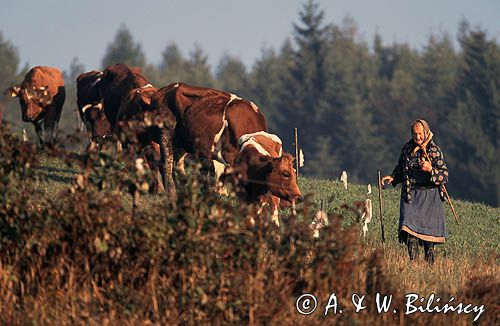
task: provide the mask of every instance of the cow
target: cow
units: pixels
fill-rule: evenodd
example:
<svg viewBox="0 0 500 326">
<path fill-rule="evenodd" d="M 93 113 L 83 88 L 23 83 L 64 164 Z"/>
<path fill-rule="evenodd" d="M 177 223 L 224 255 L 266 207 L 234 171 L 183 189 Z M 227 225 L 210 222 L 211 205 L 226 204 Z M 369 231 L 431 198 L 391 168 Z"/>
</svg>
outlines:
<svg viewBox="0 0 500 326">
<path fill-rule="evenodd" d="M 121 105 L 122 100 L 126 97 L 130 90 L 142 87 L 150 84 L 147 79 L 143 76 L 140 68 L 136 67 L 130 67 L 121 63 L 107 66 L 102 72 L 94 70 L 80 75 L 77 79 L 77 101 L 81 116 L 94 141 L 101 142 L 112 135 L 116 126 L 116 118 Z"/>
<path fill-rule="evenodd" d="M 80 116 L 87 130 L 90 134 L 91 140 L 91 144 L 94 142 L 100 143 L 107 137 L 111 136 L 111 125 L 103 110 L 102 97 L 98 84 L 101 80 L 103 75 L 103 71 L 94 70 L 78 75 L 76 80 L 77 88 L 77 105 Z"/>
<path fill-rule="evenodd" d="M 232 165 L 238 153 L 238 139 L 243 135 L 260 131 L 265 131 L 267 127 L 264 117 L 256 105 L 233 94 L 209 88 L 193 86 L 182 83 L 174 83 L 160 89 L 151 97 L 151 108 L 161 122 L 155 132 L 156 142 L 160 145 L 162 166 L 160 170 L 165 189 L 174 199 L 176 195 L 173 172 L 174 162 L 179 162 L 186 153 L 196 159 L 217 161 L 216 172 L 219 177 L 224 168 Z"/>
<path fill-rule="evenodd" d="M 56 140 L 58 126 L 65 98 L 65 86 L 63 76 L 60 70 L 54 67 L 42 66 L 35 66 L 26 75 L 22 83 L 8 88 L 11 97 L 18 97 L 21 109 L 23 122 L 31 122 L 34 126 L 37 136 L 38 142 L 40 146 L 49 145 L 53 145 Z"/>
<path fill-rule="evenodd" d="M 282 142 L 278 136 L 262 131 L 254 133 L 247 134 L 240 137 L 238 141 L 239 147 L 239 151 L 232 166 L 228 172 L 243 191 L 238 194 L 249 203 L 259 202 L 261 205 L 260 213 L 264 205 L 270 205 L 272 213 L 272 221 L 279 227 L 278 211 L 281 199 L 294 205 L 295 201 L 301 197 L 301 193 L 298 186 L 293 165 L 293 159 L 291 155 L 282 152 Z"/>
<path fill-rule="evenodd" d="M 154 141 L 159 137 L 155 137 L 156 126 L 152 126 L 151 115 L 154 114 L 151 109 L 151 97 L 158 89 L 150 84 L 130 90 L 122 101 L 116 117 L 115 131 L 118 135 L 126 137 L 120 137 L 121 140 L 125 140 L 124 147 L 132 151 L 131 147 L 138 153 L 145 158 L 149 168 L 154 171 L 155 179 L 153 183 L 153 187 L 152 192 L 164 191 L 161 180 L 156 176 L 159 174 L 160 152 L 160 145 Z M 133 144 L 130 144 L 129 135 L 134 136 Z"/>
<path fill-rule="evenodd" d="M 143 76 L 140 68 L 136 67 L 129 67 L 121 62 L 107 67 L 103 72 L 103 76 L 98 84 L 102 97 L 102 102 L 106 116 L 111 125 L 111 131 L 114 132 L 116 125 L 116 118 L 122 101 L 132 89 L 141 88 L 152 84 Z"/>
</svg>

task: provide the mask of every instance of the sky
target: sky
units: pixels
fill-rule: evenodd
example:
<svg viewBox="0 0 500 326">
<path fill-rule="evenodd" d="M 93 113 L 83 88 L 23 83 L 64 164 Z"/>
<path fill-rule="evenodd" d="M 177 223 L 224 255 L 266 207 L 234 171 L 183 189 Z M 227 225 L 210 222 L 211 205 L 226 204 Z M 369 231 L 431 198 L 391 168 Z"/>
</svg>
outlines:
<svg viewBox="0 0 500 326">
<path fill-rule="evenodd" d="M 41 1 L 13 0 L 0 0 L 0 33 L 19 50 L 22 67 L 27 62 L 29 66 L 42 65 L 56 66 L 65 71 L 75 56 L 88 70 L 101 67 L 101 62 L 108 44 L 112 41 L 121 24 L 126 24 L 136 41 L 140 42 L 149 63 L 159 63 L 161 55 L 167 44 L 175 42 L 186 58 L 197 44 L 205 51 L 213 69 L 224 54 L 239 57 L 248 68 L 260 57 L 263 48 L 279 49 L 287 37 L 293 37 L 293 23 L 299 23 L 299 14 L 306 0 L 184 0 L 180 1 L 166 0 L 112 0 L 45 0 Z M 500 41 L 500 0 L 316 0 L 325 12 L 325 23 L 341 24 L 344 17 L 351 16 L 357 24 L 360 34 L 370 44 L 376 31 L 380 34 L 384 43 L 403 42 L 417 49 L 422 49 L 431 34 L 447 32 L 456 40 L 460 21 L 465 17 L 472 27 L 479 26 L 487 31 L 489 36 Z"/>
</svg>

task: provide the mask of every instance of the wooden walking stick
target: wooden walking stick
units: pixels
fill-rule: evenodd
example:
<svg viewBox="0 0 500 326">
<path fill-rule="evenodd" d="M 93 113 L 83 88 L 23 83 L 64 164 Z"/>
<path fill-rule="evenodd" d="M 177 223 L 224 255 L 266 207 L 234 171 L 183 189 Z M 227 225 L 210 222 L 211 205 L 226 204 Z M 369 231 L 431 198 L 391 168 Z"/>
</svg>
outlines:
<svg viewBox="0 0 500 326">
<path fill-rule="evenodd" d="M 298 183 L 299 171 L 299 155 L 298 138 L 298 129 L 296 128 L 294 128 L 294 135 L 295 149 L 296 167 L 296 173 L 297 181 Z"/>
<path fill-rule="evenodd" d="M 382 199 L 381 177 L 381 171 L 377 169 L 378 185 L 379 205 L 379 212 L 381 228 L 381 234 L 382 244 L 386 243 L 385 242 L 384 228 L 383 221 Z"/>
</svg>

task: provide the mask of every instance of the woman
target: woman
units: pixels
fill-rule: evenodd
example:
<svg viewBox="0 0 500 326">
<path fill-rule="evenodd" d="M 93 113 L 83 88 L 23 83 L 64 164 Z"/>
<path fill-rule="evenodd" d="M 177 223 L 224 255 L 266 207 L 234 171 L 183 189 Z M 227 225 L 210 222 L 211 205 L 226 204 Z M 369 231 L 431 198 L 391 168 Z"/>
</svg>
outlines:
<svg viewBox="0 0 500 326">
<path fill-rule="evenodd" d="M 411 126 L 412 139 L 404 145 L 396 167 L 390 176 L 383 177 L 381 181 L 383 187 L 386 182 L 396 186 L 401 181 L 402 185 L 400 206 L 399 241 L 407 244 L 410 260 L 416 259 L 418 255 L 418 248 L 419 244 L 423 245 L 426 260 L 431 266 L 434 262 L 434 244 L 444 243 L 448 235 L 445 223 L 442 201 L 444 201 L 444 185 L 448 179 L 448 170 L 444 161 L 442 152 L 432 139 L 433 135 L 427 122 L 423 118 L 413 122 Z"/>
</svg>

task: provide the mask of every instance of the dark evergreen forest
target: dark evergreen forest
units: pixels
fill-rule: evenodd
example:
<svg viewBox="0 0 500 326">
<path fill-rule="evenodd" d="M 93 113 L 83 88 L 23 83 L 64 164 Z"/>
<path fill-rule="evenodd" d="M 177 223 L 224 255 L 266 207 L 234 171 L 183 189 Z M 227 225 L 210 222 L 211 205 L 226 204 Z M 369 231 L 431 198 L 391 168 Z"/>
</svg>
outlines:
<svg viewBox="0 0 500 326">
<path fill-rule="evenodd" d="M 107 48 L 100 67 L 85 67 L 76 57 L 65 74 L 67 85 L 67 97 L 61 125 L 64 132 L 73 132 L 76 127 L 76 102 L 75 79 L 82 72 L 120 62 L 142 67 L 144 73 L 154 85 L 159 87 L 178 81 L 229 91 L 255 102 L 265 114 L 270 131 L 280 136 L 287 151 L 294 152 L 293 143 L 294 127 L 299 129 L 299 145 L 305 154 L 305 165 L 301 173 L 310 177 L 325 178 L 338 178 L 345 169 L 354 183 L 375 183 L 377 169 L 381 169 L 383 174 L 389 174 L 395 165 L 402 146 L 410 137 L 410 124 L 414 119 L 423 118 L 428 121 L 434 133 L 436 143 L 441 147 L 450 171 L 449 191 L 452 196 L 500 206 L 500 164 L 496 161 L 499 157 L 500 101 L 500 43 L 480 27 L 471 26 L 464 19 L 459 27 L 457 49 L 451 36 L 446 33 L 430 35 L 424 47 L 416 49 L 404 43 L 386 43 L 379 34 L 369 41 L 363 38 L 354 20 L 349 17 L 338 23 L 325 21 L 324 12 L 315 1 L 310 0 L 303 5 L 289 36 L 279 48 L 264 48 L 252 66 L 247 68 L 239 58 L 227 55 L 219 59 L 217 67 L 210 67 L 206 53 L 201 47 L 195 46 L 186 58 L 175 43 L 166 44 L 160 63 L 148 63 L 139 39 L 135 40 L 126 25 L 121 26 Z M 22 66 L 15 45 L 5 39 L 0 30 L 0 89 L 21 81 L 29 66 Z M 19 103 L 12 101 L 3 118 L 22 128 L 33 129 L 20 123 Z M 175 36 L 165 35 L 165 39 Z"/>
</svg>

